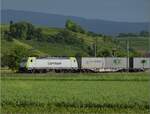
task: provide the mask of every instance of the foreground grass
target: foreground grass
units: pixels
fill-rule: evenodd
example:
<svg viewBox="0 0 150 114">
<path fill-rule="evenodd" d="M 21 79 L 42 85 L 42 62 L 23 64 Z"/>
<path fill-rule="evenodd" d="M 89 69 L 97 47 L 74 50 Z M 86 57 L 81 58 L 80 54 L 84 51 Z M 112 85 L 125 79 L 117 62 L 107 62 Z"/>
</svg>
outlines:
<svg viewBox="0 0 150 114">
<path fill-rule="evenodd" d="M 147 114 L 150 110 L 149 105 L 150 96 L 149 89 L 150 85 L 149 83 L 150 79 L 148 73 L 111 73 L 103 74 L 105 73 L 97 74 L 55 74 L 52 73 L 48 74 L 2 74 L 1 80 L 2 80 L 1 84 L 2 88 L 2 97 L 1 101 L 2 107 L 2 112 L 5 113 L 64 113 L 101 113 L 114 114 L 112 113 L 119 114 L 125 113 L 134 114 L 143 114 L 143 113 Z"/>
<path fill-rule="evenodd" d="M 36 80 L 43 81 L 43 80 L 47 81 L 51 80 L 52 81 L 58 80 L 59 82 L 59 80 L 64 81 L 62 80 L 67 81 L 91 81 L 89 80 L 94 81 L 150 81 L 150 79 L 149 72 L 132 73 L 48 73 L 38 74 L 40 73 L 35 74 L 27 73 L 28 74 L 24 73 L 23 74 L 8 72 L 9 73 L 3 72 L 1 76 L 2 80 Z"/>
</svg>

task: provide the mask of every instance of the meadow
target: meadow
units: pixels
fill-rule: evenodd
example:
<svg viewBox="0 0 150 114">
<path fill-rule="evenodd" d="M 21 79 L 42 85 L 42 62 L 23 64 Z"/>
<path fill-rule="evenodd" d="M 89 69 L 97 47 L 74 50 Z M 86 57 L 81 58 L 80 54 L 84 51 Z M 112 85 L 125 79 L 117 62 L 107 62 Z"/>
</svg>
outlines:
<svg viewBox="0 0 150 114">
<path fill-rule="evenodd" d="M 83 74 L 69 73 L 65 74 L 61 73 L 34 74 L 27 74 L 5 73 L 1 73 L 1 96 L 2 114 L 9 114 L 11 113 L 16 114 L 31 114 L 36 113 L 40 114 L 55 113 L 67 114 L 78 113 L 87 113 L 89 114 L 94 113 L 99 114 L 97 113 L 106 114 L 146 114 L 150 113 L 150 104 L 149 102 L 150 98 L 150 94 L 149 90 L 150 86 L 150 78 L 149 73 L 143 72 L 141 73 L 98 73 L 94 74 L 88 73 Z"/>
</svg>

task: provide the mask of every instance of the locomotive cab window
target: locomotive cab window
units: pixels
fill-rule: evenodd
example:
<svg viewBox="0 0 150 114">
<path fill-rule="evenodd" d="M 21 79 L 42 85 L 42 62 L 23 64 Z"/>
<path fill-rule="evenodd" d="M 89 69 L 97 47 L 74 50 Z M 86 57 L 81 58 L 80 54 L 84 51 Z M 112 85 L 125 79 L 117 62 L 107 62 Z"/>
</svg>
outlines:
<svg viewBox="0 0 150 114">
<path fill-rule="evenodd" d="M 31 62 L 33 62 L 32 58 L 30 61 Z"/>
</svg>

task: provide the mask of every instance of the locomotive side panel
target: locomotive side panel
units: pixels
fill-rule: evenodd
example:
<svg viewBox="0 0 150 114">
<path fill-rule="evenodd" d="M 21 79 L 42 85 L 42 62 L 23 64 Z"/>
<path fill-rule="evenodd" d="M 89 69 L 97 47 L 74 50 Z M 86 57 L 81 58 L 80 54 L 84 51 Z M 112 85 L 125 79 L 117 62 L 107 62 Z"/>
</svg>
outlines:
<svg viewBox="0 0 150 114">
<path fill-rule="evenodd" d="M 75 58 L 71 57 L 69 58 L 45 58 L 39 59 L 41 58 L 36 59 L 32 59 L 29 61 L 28 68 L 31 69 L 70 69 L 74 68 L 74 69 L 78 68 L 77 62 Z"/>
</svg>

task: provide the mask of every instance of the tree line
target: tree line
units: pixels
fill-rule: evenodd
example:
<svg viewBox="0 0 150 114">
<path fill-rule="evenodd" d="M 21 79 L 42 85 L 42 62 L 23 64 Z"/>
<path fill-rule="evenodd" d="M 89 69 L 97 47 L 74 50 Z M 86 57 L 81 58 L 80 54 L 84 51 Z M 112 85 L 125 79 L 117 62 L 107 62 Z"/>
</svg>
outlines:
<svg viewBox="0 0 150 114">
<path fill-rule="evenodd" d="M 84 45 L 84 41 L 75 34 L 74 35 L 71 31 L 75 32 L 84 33 L 84 29 L 83 29 L 78 25 L 74 23 L 73 22 L 68 20 L 66 23 L 66 29 L 63 29 L 58 33 L 54 35 L 45 35 L 43 32 L 42 28 L 35 27 L 35 26 L 30 23 L 26 22 L 21 22 L 13 23 L 13 21 L 10 21 L 10 23 L 9 30 L 6 30 L 4 33 L 4 38 L 9 41 L 12 41 L 13 39 L 17 39 L 32 40 L 41 41 L 39 42 L 43 41 L 43 42 L 45 41 L 51 43 L 62 43 L 70 45 L 75 45 L 73 44 L 80 46 Z"/>
<path fill-rule="evenodd" d="M 118 37 L 149 37 L 150 35 L 148 31 L 144 30 L 138 33 L 120 33 L 119 32 Z"/>
<path fill-rule="evenodd" d="M 78 33 L 85 34 L 92 37 L 97 37 L 102 36 L 104 42 L 112 42 L 112 41 L 111 37 L 108 37 L 104 35 L 95 33 L 90 31 L 87 31 L 80 26 L 80 25 L 76 23 L 71 20 L 67 20 L 65 24 L 65 29 L 61 29 L 57 34 L 51 35 L 47 35 L 43 33 L 43 29 L 39 27 L 36 27 L 32 24 L 28 22 L 18 22 L 14 23 L 13 21 L 10 21 L 9 29 L 4 32 L 4 38 L 9 41 L 13 41 L 13 39 L 34 40 L 42 42 L 55 43 L 60 43 L 66 45 L 64 44 L 75 46 L 80 48 L 86 52 L 90 56 L 94 56 L 94 42 L 92 46 L 88 46 L 83 39 L 84 38 L 78 38 L 78 35 L 74 33 Z M 105 55 L 111 56 L 110 52 L 110 50 L 108 54 L 108 50 L 104 49 L 106 50 L 102 50 L 102 54 L 97 54 L 100 56 L 107 56 Z M 79 56 L 84 56 L 80 53 L 75 54 Z"/>
</svg>

